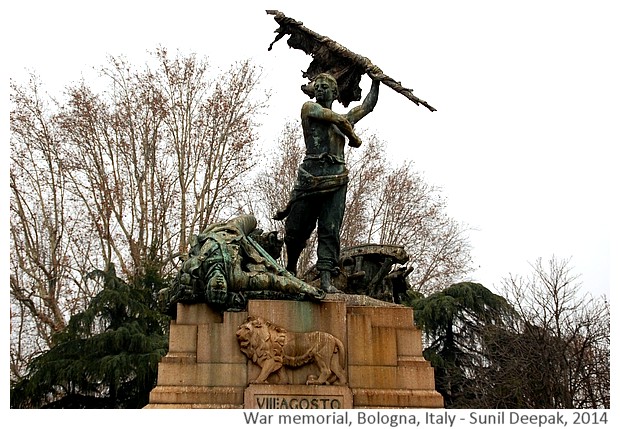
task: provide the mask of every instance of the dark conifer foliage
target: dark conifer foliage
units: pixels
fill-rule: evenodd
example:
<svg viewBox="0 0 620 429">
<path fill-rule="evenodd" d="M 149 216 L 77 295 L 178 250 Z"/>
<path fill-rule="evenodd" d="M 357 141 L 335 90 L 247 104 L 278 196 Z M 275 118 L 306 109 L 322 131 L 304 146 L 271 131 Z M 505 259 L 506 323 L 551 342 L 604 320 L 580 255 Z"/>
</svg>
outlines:
<svg viewBox="0 0 620 429">
<path fill-rule="evenodd" d="M 429 343 L 425 345 L 424 355 L 432 364 L 435 369 L 435 378 L 436 388 L 444 397 L 446 408 L 457 408 L 466 407 L 476 394 L 476 390 L 473 385 L 477 369 L 485 365 L 485 352 L 481 340 L 485 331 L 491 326 L 502 326 L 513 314 L 510 306 L 504 298 L 495 294 L 480 284 L 469 282 L 461 282 L 426 297 L 419 297 L 411 300 L 411 305 L 414 309 L 416 323 L 425 333 Z"/>
<path fill-rule="evenodd" d="M 409 304 L 414 308 L 416 324 L 423 330 L 425 343 L 424 356 L 434 366 L 436 389 L 443 395 L 446 408 L 493 409 L 593 409 L 610 407 L 609 354 L 609 301 L 587 297 L 580 298 L 577 293 L 578 287 L 565 261 L 552 260 L 548 272 L 539 262 L 535 265 L 537 277 L 523 282 L 518 278 L 510 278 L 508 298 L 495 294 L 480 284 L 468 282 L 457 283 L 426 297 L 410 294 Z"/>
<path fill-rule="evenodd" d="M 103 280 L 103 290 L 93 298 L 86 310 L 71 317 L 67 327 L 55 335 L 53 347 L 32 361 L 26 376 L 11 389 L 11 408 L 140 408 L 148 403 L 148 394 L 155 384 L 158 362 L 167 350 L 167 329 L 168 321 L 157 309 L 156 294 L 163 284 L 154 271 L 147 269 L 145 274 L 129 284 L 116 276 L 115 267 L 111 265 L 104 271 L 98 270 L 91 273 L 91 277 Z"/>
</svg>

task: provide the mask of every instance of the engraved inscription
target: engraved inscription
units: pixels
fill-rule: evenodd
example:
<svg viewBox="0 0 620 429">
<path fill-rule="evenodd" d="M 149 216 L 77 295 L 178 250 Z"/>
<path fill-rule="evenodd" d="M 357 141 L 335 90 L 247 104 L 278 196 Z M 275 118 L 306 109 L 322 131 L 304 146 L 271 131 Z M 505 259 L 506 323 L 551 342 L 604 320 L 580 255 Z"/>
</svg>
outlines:
<svg viewBox="0 0 620 429">
<path fill-rule="evenodd" d="M 344 398 L 341 396 L 328 396 L 284 395 L 264 395 L 259 394 L 254 395 L 255 407 L 259 409 L 343 409 Z"/>
</svg>

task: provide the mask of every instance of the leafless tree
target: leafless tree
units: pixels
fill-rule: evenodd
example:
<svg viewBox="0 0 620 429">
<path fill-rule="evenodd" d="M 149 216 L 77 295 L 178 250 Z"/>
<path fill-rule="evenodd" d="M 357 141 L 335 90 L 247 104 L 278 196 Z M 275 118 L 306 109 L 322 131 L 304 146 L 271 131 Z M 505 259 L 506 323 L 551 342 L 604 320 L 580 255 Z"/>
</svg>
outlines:
<svg viewBox="0 0 620 429">
<path fill-rule="evenodd" d="M 492 394 L 487 395 L 486 400 L 497 399 L 496 392 L 504 392 L 502 400 L 528 408 L 610 408 L 610 317 L 609 304 L 605 297 L 597 298 L 580 292 L 581 286 L 579 276 L 574 274 L 569 259 L 557 259 L 554 255 L 545 266 L 540 258 L 532 266 L 532 274 L 527 277 L 511 275 L 503 281 L 504 294 L 520 316 L 512 331 L 490 336 L 496 345 L 493 349 L 495 362 L 501 362 L 501 371 L 494 373 L 496 386 Z M 521 397 L 515 397 L 518 391 Z"/>
<path fill-rule="evenodd" d="M 229 217 L 246 190 L 245 176 L 255 164 L 258 119 L 269 95 L 259 91 L 260 71 L 248 61 L 238 63 L 218 75 L 194 55 L 171 57 L 165 49 L 159 47 L 152 55 L 152 61 L 140 69 L 121 57 L 110 57 L 108 64 L 101 68 L 101 80 L 93 84 L 83 80 L 66 88 L 66 99 L 58 102 L 42 92 L 41 84 L 35 77 L 26 86 L 11 82 L 11 161 L 10 178 L 11 200 L 11 351 L 12 369 L 16 375 L 30 357 L 49 347 L 52 333 L 62 329 L 71 315 L 80 310 L 101 285 L 85 281 L 88 272 L 114 264 L 123 278 L 136 278 L 149 269 L 156 269 L 162 276 L 174 271 L 177 255 L 187 250 L 189 235 L 200 232 L 207 224 Z M 35 331 L 22 329 L 28 326 L 36 327 Z"/>
<path fill-rule="evenodd" d="M 206 80 L 207 64 L 192 57 L 170 59 L 166 51 L 161 49 L 156 52 L 162 66 L 152 79 L 164 92 L 167 114 L 165 120 L 168 149 L 174 156 L 177 173 L 174 177 L 179 185 L 179 205 L 180 232 L 179 249 L 187 249 L 187 235 L 203 229 L 212 222 L 230 216 L 229 208 L 234 205 L 246 182 L 247 176 L 256 163 L 254 145 L 258 138 L 256 130 L 262 109 L 266 106 L 267 94 L 263 97 L 255 96 L 261 72 L 247 61 L 236 64 L 214 81 Z"/>
<path fill-rule="evenodd" d="M 389 165 L 384 156 L 384 143 L 376 136 L 361 132 L 364 143 L 360 149 L 346 151 L 346 160 L 349 172 L 345 217 L 341 234 L 341 246 L 345 247 L 368 243 L 404 245 L 411 257 L 409 262 L 414 268 L 410 278 L 413 289 L 426 293 L 443 288 L 457 281 L 470 270 L 470 247 L 465 229 L 446 214 L 446 207 L 438 189 L 426 183 L 420 174 L 415 171 L 410 161 L 396 167 Z M 285 128 L 278 145 L 268 158 L 272 160 L 259 179 L 260 200 L 263 204 L 260 210 L 264 222 L 269 222 L 270 227 L 283 233 L 282 224 L 268 220 L 275 212 L 285 206 L 304 152 L 300 125 L 291 121 Z M 300 261 L 300 272 L 305 272 L 315 261 L 314 248 L 315 238 L 313 234 Z"/>
<path fill-rule="evenodd" d="M 261 171 L 256 179 L 256 193 L 254 197 L 254 212 L 259 220 L 260 227 L 271 231 L 277 231 L 280 238 L 284 237 L 284 223 L 273 219 L 276 212 L 286 206 L 293 186 L 297 176 L 297 170 L 304 157 L 304 151 L 301 138 L 301 127 L 297 121 L 289 120 L 285 124 L 275 147 L 267 148 L 265 152 L 264 161 L 261 166 Z M 308 245 L 300 257 L 299 262 L 300 272 L 304 272 L 314 262 L 314 250 L 316 246 L 316 234 L 313 234 L 308 241 Z M 286 250 L 284 247 L 281 260 L 283 265 L 286 258 Z"/>
<path fill-rule="evenodd" d="M 342 247 L 346 247 L 373 242 L 375 238 L 372 231 L 376 213 L 373 209 L 377 203 L 378 191 L 382 186 L 389 169 L 384 154 L 384 144 L 375 134 L 367 135 L 363 133 L 364 144 L 359 149 L 349 150 L 346 154 L 346 160 L 349 171 L 349 181 L 348 185 L 345 215 L 341 236 Z"/>
<path fill-rule="evenodd" d="M 88 261 L 82 250 L 74 246 L 80 223 L 80 210 L 67 210 L 74 205 L 62 161 L 62 139 L 54 123 L 53 100 L 46 100 L 40 89 L 40 81 L 33 75 L 26 86 L 20 87 L 11 81 L 11 101 L 13 108 L 10 118 L 11 130 L 11 163 L 9 175 L 10 195 L 10 248 L 11 332 L 12 374 L 18 373 L 29 358 L 52 344 L 52 334 L 65 328 L 69 315 L 83 308 L 85 302 L 82 292 L 80 278 Z"/>
<path fill-rule="evenodd" d="M 210 222 L 227 217 L 226 211 L 242 188 L 243 176 L 254 165 L 252 144 L 256 139 L 256 118 L 265 100 L 251 97 L 258 84 L 259 73 L 247 62 L 236 65 L 213 82 L 207 80 L 207 64 L 193 56 L 170 58 L 165 50 L 159 48 L 154 55 L 158 62 L 156 68 L 134 72 L 123 58 L 110 58 L 110 66 L 101 71 L 112 87 L 109 93 L 97 94 L 84 84 L 70 89 L 70 100 L 61 117 L 61 126 L 69 143 L 66 159 L 73 161 L 67 169 L 78 196 L 89 209 L 88 216 L 99 238 L 105 264 L 116 260 L 125 276 L 141 272 L 145 263 L 167 261 L 176 254 L 187 249 L 188 236 L 205 228 Z"/>
<path fill-rule="evenodd" d="M 427 183 L 421 175 L 414 170 L 412 161 L 406 161 L 391 170 L 383 176 L 377 194 L 371 205 L 371 221 L 365 228 L 369 242 L 396 244 L 405 246 L 410 256 L 409 265 L 414 268 L 410 277 L 410 282 L 414 290 L 427 294 L 444 288 L 449 285 L 458 281 L 469 272 L 471 259 L 466 227 L 459 224 L 447 214 L 445 201 L 438 188 Z"/>
</svg>

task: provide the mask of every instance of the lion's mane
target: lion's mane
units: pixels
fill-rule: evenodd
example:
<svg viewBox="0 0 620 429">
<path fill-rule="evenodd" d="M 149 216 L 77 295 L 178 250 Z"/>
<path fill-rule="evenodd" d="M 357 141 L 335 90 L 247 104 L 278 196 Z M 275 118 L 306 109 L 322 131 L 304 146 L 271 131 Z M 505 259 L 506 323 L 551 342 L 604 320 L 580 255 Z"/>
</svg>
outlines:
<svg viewBox="0 0 620 429">
<path fill-rule="evenodd" d="M 277 373 L 280 378 L 282 366 L 299 367 L 315 361 L 321 373 L 318 377 L 313 376 L 308 379 L 308 384 L 328 384 L 334 381 L 339 384 L 346 384 L 346 377 L 344 369 L 345 359 L 344 343 L 329 333 L 320 331 L 306 332 L 290 332 L 285 329 L 259 317 L 249 316 L 244 323 L 239 326 L 236 334 L 241 352 L 261 368 L 261 372 L 254 383 L 265 383 L 270 374 Z"/>
</svg>

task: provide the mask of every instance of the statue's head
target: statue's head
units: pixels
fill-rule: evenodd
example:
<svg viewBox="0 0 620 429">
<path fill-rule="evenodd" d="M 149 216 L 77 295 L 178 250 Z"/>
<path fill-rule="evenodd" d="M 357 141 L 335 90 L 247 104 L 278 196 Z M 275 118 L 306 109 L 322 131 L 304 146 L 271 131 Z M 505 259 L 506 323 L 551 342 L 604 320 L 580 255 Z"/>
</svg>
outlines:
<svg viewBox="0 0 620 429">
<path fill-rule="evenodd" d="M 338 85 L 336 80 L 331 74 L 327 73 L 319 73 L 315 78 L 312 83 L 312 87 L 314 91 L 314 95 L 318 102 L 319 97 L 329 97 L 332 101 L 338 99 Z"/>
</svg>

